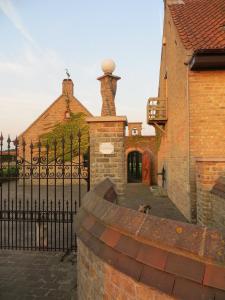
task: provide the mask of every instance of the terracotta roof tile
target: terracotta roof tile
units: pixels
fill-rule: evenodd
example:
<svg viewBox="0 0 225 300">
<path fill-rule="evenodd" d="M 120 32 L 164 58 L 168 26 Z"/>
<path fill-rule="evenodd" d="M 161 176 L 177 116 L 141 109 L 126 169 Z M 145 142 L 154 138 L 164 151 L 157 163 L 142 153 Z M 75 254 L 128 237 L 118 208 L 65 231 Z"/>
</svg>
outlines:
<svg viewBox="0 0 225 300">
<path fill-rule="evenodd" d="M 121 236 L 116 246 L 115 247 L 116 250 L 126 255 L 131 257 L 135 257 L 140 247 L 140 243 L 137 241 L 133 239 L 123 235 L 124 236 Z"/>
<path fill-rule="evenodd" d="M 118 261 L 117 261 L 115 266 L 120 272 L 124 273 L 133 278 L 137 281 L 140 279 L 141 273 L 144 265 L 131 258 L 125 255 L 121 254 L 118 257 Z"/>
<path fill-rule="evenodd" d="M 165 269 L 168 273 L 171 273 L 181 277 L 195 281 L 199 283 L 202 283 L 204 276 L 205 269 L 205 265 L 202 263 L 191 259 L 186 257 L 179 256 L 175 254 L 169 253 Z"/>
<path fill-rule="evenodd" d="M 165 268 L 166 261 L 168 254 L 168 252 L 152 246 L 144 244 L 141 244 L 141 246 L 137 255 L 136 259 L 141 262 L 147 265 L 157 269 L 164 270 Z"/>
<path fill-rule="evenodd" d="M 180 278 L 176 278 L 174 287 L 173 292 L 173 294 L 176 298 L 184 300 L 214 300 L 215 298 L 215 290 L 210 288 L 204 287 L 194 282 L 184 279 Z"/>
<path fill-rule="evenodd" d="M 170 11 L 175 25 L 177 29 L 182 42 L 184 46 L 187 50 L 198 50 L 225 49 L 225 0 L 183 0 L 183 4 L 173 4 L 169 5 Z"/>
<path fill-rule="evenodd" d="M 102 234 L 100 238 L 104 243 L 113 248 L 117 243 L 121 236 L 121 234 L 117 231 L 113 230 L 109 228 L 106 228 L 104 232 Z"/>
<path fill-rule="evenodd" d="M 204 285 L 205 285 L 218 288 L 218 289 L 225 290 L 225 272 L 224 268 L 222 268 L 215 266 L 211 265 L 207 265 L 204 279 Z"/>
<path fill-rule="evenodd" d="M 148 266 L 144 266 L 143 270 L 141 274 L 140 281 L 141 282 L 152 287 L 160 290 L 164 292 L 164 293 L 171 294 L 173 289 L 175 278 L 176 277 L 172 275 L 165 272 L 160 271 L 155 269 Z"/>
</svg>

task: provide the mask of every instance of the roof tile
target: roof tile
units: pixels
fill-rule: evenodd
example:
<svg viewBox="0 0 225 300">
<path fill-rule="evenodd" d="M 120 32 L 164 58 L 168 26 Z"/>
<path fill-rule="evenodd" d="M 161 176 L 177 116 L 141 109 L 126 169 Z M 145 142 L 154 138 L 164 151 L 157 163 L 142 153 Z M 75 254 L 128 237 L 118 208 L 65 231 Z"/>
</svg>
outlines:
<svg viewBox="0 0 225 300">
<path fill-rule="evenodd" d="M 182 42 L 185 48 L 189 50 L 191 49 L 195 51 L 198 50 L 225 49 L 225 32 L 224 28 L 225 22 L 225 0 L 183 0 L 184 4 L 169 4 L 170 11 L 174 22 L 177 29 Z"/>
<path fill-rule="evenodd" d="M 204 275 L 205 269 L 205 265 L 202 263 L 191 259 L 186 257 L 175 255 L 177 254 L 169 253 L 165 269 L 168 272 L 197 282 L 202 284 Z"/>
<path fill-rule="evenodd" d="M 210 288 L 204 287 L 201 285 L 191 281 L 184 279 L 180 278 L 176 278 L 173 293 L 176 298 L 184 300 L 214 300 L 215 298 L 215 290 Z"/>
<path fill-rule="evenodd" d="M 207 265 L 206 267 L 204 281 L 204 285 L 205 285 L 217 288 L 225 291 L 225 272 L 224 268 L 222 268 L 215 266 L 211 265 Z"/>
<path fill-rule="evenodd" d="M 150 245 L 142 244 L 137 255 L 137 260 L 145 264 L 161 270 L 164 270 L 168 252 L 151 246 Z"/>
<path fill-rule="evenodd" d="M 115 247 L 115 245 L 116 245 L 118 241 L 121 236 L 121 234 L 117 231 L 113 230 L 109 228 L 106 228 L 106 229 L 102 234 L 100 238 L 101 240 L 109 246 L 111 247 Z"/>
<path fill-rule="evenodd" d="M 152 287 L 160 290 L 168 294 L 171 294 L 173 289 L 175 278 L 176 277 L 172 275 L 165 272 L 160 271 L 155 269 L 148 266 L 144 266 L 141 276 L 140 281 L 141 282 Z"/>
</svg>

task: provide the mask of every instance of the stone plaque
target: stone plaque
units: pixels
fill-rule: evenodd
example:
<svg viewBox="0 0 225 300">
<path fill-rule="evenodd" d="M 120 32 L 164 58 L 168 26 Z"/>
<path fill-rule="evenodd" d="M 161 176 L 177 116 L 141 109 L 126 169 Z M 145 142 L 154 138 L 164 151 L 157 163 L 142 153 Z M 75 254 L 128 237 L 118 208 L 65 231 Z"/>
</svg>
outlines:
<svg viewBox="0 0 225 300">
<path fill-rule="evenodd" d="M 114 154 L 114 145 L 111 143 L 101 143 L 99 146 L 99 150 L 101 154 Z"/>
</svg>

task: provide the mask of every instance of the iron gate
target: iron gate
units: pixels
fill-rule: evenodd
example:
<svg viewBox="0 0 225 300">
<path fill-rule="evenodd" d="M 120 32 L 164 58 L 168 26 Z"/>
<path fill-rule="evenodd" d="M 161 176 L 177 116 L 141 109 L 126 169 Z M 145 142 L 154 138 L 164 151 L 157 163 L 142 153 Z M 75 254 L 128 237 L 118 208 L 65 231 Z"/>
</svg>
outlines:
<svg viewBox="0 0 225 300">
<path fill-rule="evenodd" d="M 75 249 L 76 245 L 74 226 L 74 220 L 77 209 L 81 203 L 81 198 L 84 193 L 89 190 L 89 148 L 82 145 L 82 136 L 80 130 L 75 137 L 71 134 L 67 137 L 63 137 L 57 140 L 32 142 L 27 144 L 25 140 L 15 138 L 13 142 L 9 137 L 6 142 L 1 134 L 0 139 L 0 249 L 17 249 L 65 251 Z"/>
</svg>

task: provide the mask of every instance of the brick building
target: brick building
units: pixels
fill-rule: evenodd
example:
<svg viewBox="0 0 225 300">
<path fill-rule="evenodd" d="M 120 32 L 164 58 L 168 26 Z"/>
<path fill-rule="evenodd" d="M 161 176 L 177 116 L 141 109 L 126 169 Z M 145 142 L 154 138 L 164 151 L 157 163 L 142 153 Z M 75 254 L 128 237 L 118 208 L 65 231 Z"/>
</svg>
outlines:
<svg viewBox="0 0 225 300">
<path fill-rule="evenodd" d="M 28 161 L 30 160 L 30 141 L 34 144 L 38 141 L 40 136 L 52 130 L 56 124 L 64 122 L 70 117 L 70 113 L 77 113 L 82 112 L 88 117 L 92 117 L 91 113 L 74 97 L 73 88 L 73 83 L 71 79 L 64 79 L 62 83 L 62 94 L 37 118 L 19 137 L 20 146 L 23 138 L 27 144 L 25 156 Z M 142 182 L 149 185 L 152 184 L 156 184 L 156 170 L 155 166 L 156 160 L 155 136 L 141 136 L 141 129 L 142 123 L 138 122 L 134 123 L 129 123 L 129 136 L 125 138 L 126 158 L 128 162 L 128 157 L 130 153 L 134 153 L 140 155 L 139 165 L 140 163 L 140 168 L 139 172 L 140 178 L 135 178 L 137 182 Z M 108 80 L 115 80 L 115 82 L 121 78 L 117 76 L 102 76 L 97 79 L 101 82 L 101 93 L 103 97 L 102 116 L 114 116 L 116 113 L 116 109 L 113 97 L 115 97 L 107 87 L 110 86 Z M 23 157 L 22 147 L 19 147 L 19 156 Z M 111 99 L 110 105 L 106 104 L 109 99 Z M 133 159 L 135 169 L 137 165 Z M 125 169 L 127 165 L 125 162 Z"/>
<path fill-rule="evenodd" d="M 24 138 L 28 143 L 32 140 L 34 142 L 38 141 L 38 138 L 44 133 L 51 131 L 57 123 L 60 123 L 71 117 L 70 116 L 70 113 L 79 113 L 79 112 L 83 113 L 88 117 L 92 115 L 82 104 L 79 100 L 75 98 L 74 93 L 74 85 L 72 79 L 64 79 L 62 83 L 62 94 L 42 113 L 19 137 L 20 139 Z"/>
<path fill-rule="evenodd" d="M 191 221 L 196 221 L 208 225 L 210 217 L 211 204 L 208 195 L 219 176 L 225 174 L 225 48 L 225 0 L 165 0 L 165 14 L 158 98 L 149 98 L 147 107 L 148 123 L 156 128 L 158 151 L 158 172 L 164 171 L 165 187 L 170 198 L 185 216 Z M 159 184 L 162 185 L 162 179 L 159 175 Z"/>
</svg>

